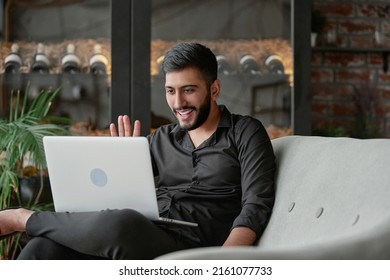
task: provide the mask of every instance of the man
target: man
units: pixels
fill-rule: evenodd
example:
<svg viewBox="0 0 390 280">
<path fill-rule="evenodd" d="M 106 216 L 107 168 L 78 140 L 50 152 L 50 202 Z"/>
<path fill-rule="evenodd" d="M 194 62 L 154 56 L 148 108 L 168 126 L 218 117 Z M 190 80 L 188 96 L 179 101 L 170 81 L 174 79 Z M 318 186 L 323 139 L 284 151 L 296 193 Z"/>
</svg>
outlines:
<svg viewBox="0 0 390 280">
<path fill-rule="evenodd" d="M 83 213 L 65 213 L 35 212 L 25 209 L 7 210 L 0 212 L 0 236 L 19 231 L 25 231 L 32 239 L 21 252 L 19 259 L 151 259 L 166 253 L 183 249 L 206 246 L 223 246 L 253 245 L 261 235 L 267 223 L 274 201 L 274 156 L 270 140 L 262 124 L 254 118 L 231 114 L 224 106 L 218 106 L 217 101 L 221 88 L 220 82 L 217 78 L 217 62 L 214 54 L 205 46 L 194 43 L 181 43 L 168 50 L 162 66 L 166 81 L 165 86 L 167 102 L 177 120 L 177 124 L 163 126 L 148 136 L 154 172 L 158 179 L 157 192 L 160 214 L 166 217 L 196 222 L 200 226 L 194 227 L 155 224 L 136 212 L 130 209 Z M 123 136 L 127 137 L 140 135 L 140 121 L 135 121 L 133 129 L 129 116 L 118 116 L 118 125 L 110 124 L 111 136 Z"/>
</svg>

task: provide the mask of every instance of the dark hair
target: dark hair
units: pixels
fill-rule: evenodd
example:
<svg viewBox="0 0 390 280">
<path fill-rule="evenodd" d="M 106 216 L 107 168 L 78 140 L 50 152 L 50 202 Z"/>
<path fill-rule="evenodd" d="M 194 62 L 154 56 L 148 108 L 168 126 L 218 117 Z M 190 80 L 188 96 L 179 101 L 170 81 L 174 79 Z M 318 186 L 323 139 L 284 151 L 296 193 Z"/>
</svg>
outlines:
<svg viewBox="0 0 390 280">
<path fill-rule="evenodd" d="M 162 63 L 162 70 L 164 75 L 169 72 L 181 70 L 188 67 L 195 67 L 199 69 L 209 86 L 217 79 L 218 67 L 216 57 L 212 51 L 205 46 L 198 43 L 179 43 L 171 48 L 166 54 Z"/>
</svg>

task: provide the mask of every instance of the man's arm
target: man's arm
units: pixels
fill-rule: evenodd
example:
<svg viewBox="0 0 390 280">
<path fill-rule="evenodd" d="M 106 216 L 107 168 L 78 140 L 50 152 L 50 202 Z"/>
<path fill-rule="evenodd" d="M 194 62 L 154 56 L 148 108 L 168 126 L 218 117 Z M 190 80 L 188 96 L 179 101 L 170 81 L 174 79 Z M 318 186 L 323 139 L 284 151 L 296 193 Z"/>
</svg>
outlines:
<svg viewBox="0 0 390 280">
<path fill-rule="evenodd" d="M 242 196 L 242 208 L 241 212 L 233 222 L 231 233 L 225 243 L 226 246 L 251 245 L 260 237 L 264 230 L 271 214 L 275 196 L 274 182 L 275 164 L 275 156 L 273 150 L 272 144 L 265 129 L 259 121 L 249 117 L 241 120 L 241 123 L 236 125 L 236 145 L 238 152 L 238 158 L 240 162 L 242 174 L 241 178 Z"/>
<path fill-rule="evenodd" d="M 232 230 L 227 239 L 223 245 L 224 246 L 240 246 L 251 245 L 255 242 L 256 238 L 256 233 L 252 230 L 250 228 L 244 227 L 237 227 L 233 229 Z"/>
</svg>

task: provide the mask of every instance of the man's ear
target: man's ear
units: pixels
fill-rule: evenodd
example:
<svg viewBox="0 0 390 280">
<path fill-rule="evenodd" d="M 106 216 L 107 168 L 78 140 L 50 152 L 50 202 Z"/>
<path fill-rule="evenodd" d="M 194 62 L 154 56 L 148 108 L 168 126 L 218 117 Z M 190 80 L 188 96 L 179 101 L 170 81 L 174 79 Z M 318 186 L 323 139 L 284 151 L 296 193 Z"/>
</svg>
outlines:
<svg viewBox="0 0 390 280">
<path fill-rule="evenodd" d="M 221 85 L 220 81 L 217 78 L 211 85 L 210 89 L 211 95 L 212 100 L 216 101 L 218 99 L 220 91 Z"/>
</svg>

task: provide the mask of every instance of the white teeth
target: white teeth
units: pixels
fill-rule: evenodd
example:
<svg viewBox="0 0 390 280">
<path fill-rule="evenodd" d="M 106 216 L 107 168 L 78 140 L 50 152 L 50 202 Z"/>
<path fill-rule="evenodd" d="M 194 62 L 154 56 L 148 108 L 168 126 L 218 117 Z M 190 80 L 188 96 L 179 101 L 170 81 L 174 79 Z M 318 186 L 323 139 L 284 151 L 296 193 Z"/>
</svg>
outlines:
<svg viewBox="0 0 390 280">
<path fill-rule="evenodd" d="M 191 113 L 193 111 L 191 110 L 185 110 L 187 111 L 183 111 L 177 112 L 181 115 L 186 115 Z"/>
</svg>

